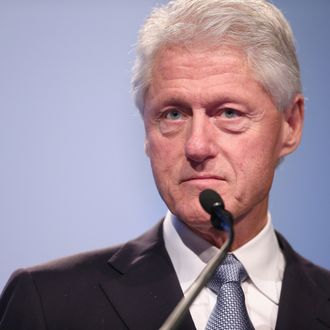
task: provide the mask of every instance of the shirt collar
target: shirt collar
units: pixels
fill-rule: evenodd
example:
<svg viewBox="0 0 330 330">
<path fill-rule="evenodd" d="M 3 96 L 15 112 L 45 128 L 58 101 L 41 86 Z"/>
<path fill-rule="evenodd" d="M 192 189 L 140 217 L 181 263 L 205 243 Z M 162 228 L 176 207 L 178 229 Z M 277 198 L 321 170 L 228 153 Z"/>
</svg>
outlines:
<svg viewBox="0 0 330 330">
<path fill-rule="evenodd" d="M 241 262 L 249 275 L 249 279 L 258 289 L 262 293 L 275 303 L 278 304 L 280 295 L 280 289 L 284 271 L 285 263 L 284 258 L 279 246 L 271 221 L 271 217 L 269 213 L 267 223 L 258 235 L 238 249 L 232 252 Z M 203 269 L 208 261 L 217 253 L 218 249 L 192 231 L 181 221 L 168 211 L 164 221 L 164 236 L 165 246 L 170 257 L 182 288 L 184 292 L 197 277 Z"/>
<path fill-rule="evenodd" d="M 183 222 L 179 220 L 168 210 L 163 224 L 164 240 L 166 249 L 170 257 L 184 293 L 186 291 L 201 272 L 207 263 L 216 253 L 218 249 L 189 229 Z"/>
<path fill-rule="evenodd" d="M 265 295 L 277 305 L 279 302 L 281 285 L 283 277 L 285 264 L 285 260 L 276 237 L 272 223 L 270 214 L 268 212 L 268 217 L 266 225 L 254 238 L 233 252 L 236 257 L 242 263 L 246 270 L 252 283 Z"/>
</svg>

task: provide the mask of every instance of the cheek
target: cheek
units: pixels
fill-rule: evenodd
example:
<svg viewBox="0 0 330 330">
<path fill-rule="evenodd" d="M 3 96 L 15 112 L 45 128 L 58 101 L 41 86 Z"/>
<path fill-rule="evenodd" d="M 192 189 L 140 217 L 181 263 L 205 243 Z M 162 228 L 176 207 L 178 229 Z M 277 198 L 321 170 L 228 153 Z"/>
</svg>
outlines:
<svg viewBox="0 0 330 330">
<path fill-rule="evenodd" d="M 183 135 L 177 136 L 179 135 L 169 137 L 163 136 L 157 127 L 157 129 L 150 130 L 149 134 L 147 136 L 148 155 L 151 161 L 151 163 L 154 167 L 168 171 L 175 168 L 179 162 L 183 159 L 184 155 L 184 142 Z"/>
<path fill-rule="evenodd" d="M 244 190 L 246 194 L 254 198 L 260 199 L 264 198 L 266 194 L 268 194 L 272 184 L 275 170 L 278 160 L 276 144 L 272 143 L 272 141 L 259 139 L 253 143 L 245 143 L 244 147 L 242 148 L 237 176 L 238 176 L 238 187 L 240 191 Z"/>
<path fill-rule="evenodd" d="M 279 150 L 277 140 L 273 137 L 267 136 L 266 134 L 262 137 L 259 135 L 245 136 L 237 140 L 237 138 L 229 144 L 231 146 L 227 150 L 228 160 L 234 172 L 234 176 L 236 177 L 236 184 L 240 190 L 250 190 L 249 187 L 254 187 L 254 189 L 258 189 L 259 184 L 261 189 L 268 185 L 272 182 L 273 174 L 278 162 L 279 156 Z"/>
<path fill-rule="evenodd" d="M 165 183 L 171 180 L 173 175 L 174 169 L 174 164 L 177 164 L 178 158 L 175 153 L 175 151 L 169 143 L 164 143 L 163 139 L 154 138 L 150 138 L 148 144 L 148 155 L 150 159 L 153 174 L 156 180 L 157 185 Z"/>
<path fill-rule="evenodd" d="M 274 168 L 278 162 L 280 157 L 281 138 L 281 126 L 279 120 L 274 120 L 270 122 L 265 122 L 249 135 L 245 136 L 238 144 L 241 148 L 242 162 L 247 163 L 251 163 L 252 166 L 258 168 L 267 167 Z"/>
</svg>

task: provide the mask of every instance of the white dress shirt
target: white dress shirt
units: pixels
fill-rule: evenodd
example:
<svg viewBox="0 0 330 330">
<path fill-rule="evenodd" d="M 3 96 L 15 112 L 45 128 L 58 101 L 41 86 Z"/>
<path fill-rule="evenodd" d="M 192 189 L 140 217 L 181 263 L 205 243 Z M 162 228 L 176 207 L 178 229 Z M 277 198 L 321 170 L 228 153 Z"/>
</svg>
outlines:
<svg viewBox="0 0 330 330">
<path fill-rule="evenodd" d="M 268 216 L 267 224 L 258 235 L 238 249 L 232 252 L 245 268 L 249 276 L 247 280 L 241 284 L 244 292 L 246 305 L 249 316 L 256 330 L 264 330 L 275 329 L 280 294 L 285 264 L 284 256 L 280 249 L 271 221 L 270 213 Z M 210 259 L 217 253 L 218 249 L 190 230 L 184 223 L 179 220 L 172 214 L 168 212 L 164 221 L 164 236 L 165 246 L 170 257 L 177 275 L 183 292 L 185 292 L 197 277 Z M 197 330 L 205 329 L 208 319 L 216 302 L 216 296 L 209 288 L 204 288 L 190 307 L 190 312 Z"/>
</svg>

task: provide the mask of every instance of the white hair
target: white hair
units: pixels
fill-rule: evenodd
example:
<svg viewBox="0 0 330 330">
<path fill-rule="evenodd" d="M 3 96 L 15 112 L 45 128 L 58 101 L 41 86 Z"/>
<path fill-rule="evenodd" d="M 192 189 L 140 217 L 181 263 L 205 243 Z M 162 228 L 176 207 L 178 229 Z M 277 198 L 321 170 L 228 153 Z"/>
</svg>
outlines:
<svg viewBox="0 0 330 330">
<path fill-rule="evenodd" d="M 290 104 L 296 94 L 301 93 L 301 86 L 300 71 L 295 48 L 293 34 L 289 24 L 279 9 L 265 0 L 172 0 L 166 5 L 153 9 L 140 31 L 138 40 L 136 61 L 133 68 L 132 87 L 136 104 L 142 115 L 144 108 L 144 97 L 151 83 L 153 63 L 159 51 L 170 45 L 183 45 L 187 47 L 193 43 L 203 42 L 212 46 L 230 46 L 237 47 L 245 53 L 248 62 L 256 79 L 270 96 L 279 110 L 285 110 Z"/>
</svg>

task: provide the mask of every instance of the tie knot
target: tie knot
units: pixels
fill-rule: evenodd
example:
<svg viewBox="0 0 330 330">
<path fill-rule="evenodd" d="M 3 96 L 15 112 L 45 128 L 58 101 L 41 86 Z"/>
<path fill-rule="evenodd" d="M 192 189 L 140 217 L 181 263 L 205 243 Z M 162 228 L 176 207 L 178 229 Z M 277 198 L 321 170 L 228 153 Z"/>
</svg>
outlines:
<svg viewBox="0 0 330 330">
<path fill-rule="evenodd" d="M 214 274 L 208 283 L 208 287 L 212 290 L 218 294 L 221 286 L 226 283 L 231 282 L 236 282 L 240 283 L 246 279 L 247 275 L 246 271 L 244 267 L 239 260 L 236 259 L 234 255 L 228 254 L 221 265 L 219 266 Z"/>
</svg>

